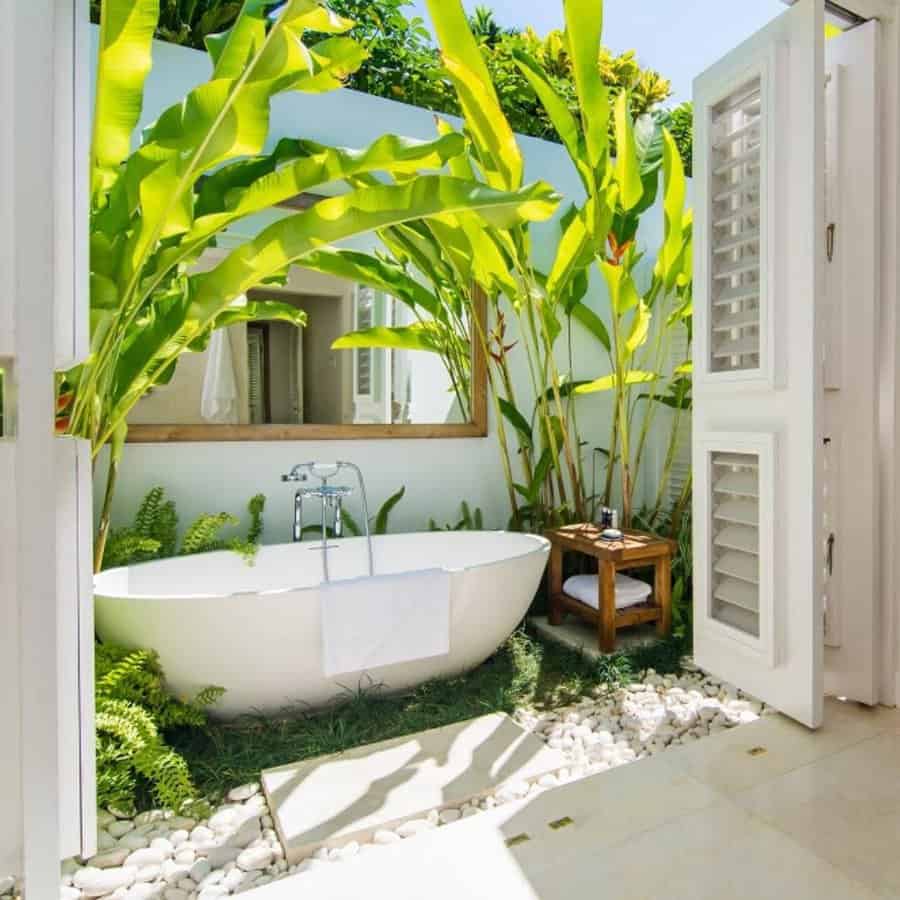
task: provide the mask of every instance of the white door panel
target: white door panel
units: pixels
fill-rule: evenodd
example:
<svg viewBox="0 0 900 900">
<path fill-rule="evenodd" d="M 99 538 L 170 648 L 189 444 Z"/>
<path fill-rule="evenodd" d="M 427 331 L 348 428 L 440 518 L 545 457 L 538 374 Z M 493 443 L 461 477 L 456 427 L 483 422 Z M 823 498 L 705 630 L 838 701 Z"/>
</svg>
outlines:
<svg viewBox="0 0 900 900">
<path fill-rule="evenodd" d="M 825 569 L 826 638 L 825 663 L 825 691 L 868 704 L 877 703 L 878 642 L 877 633 L 878 511 L 877 468 L 877 316 L 880 202 L 878 189 L 880 120 L 877 91 L 879 22 L 873 21 L 826 41 L 826 173 L 827 223 L 834 226 L 833 251 L 826 263 L 824 334 L 826 465 L 824 489 L 825 514 L 823 539 L 827 550 L 831 539 L 831 565 Z"/>
<path fill-rule="evenodd" d="M 821 724 L 823 687 L 820 474 L 822 463 L 822 389 L 816 301 L 822 286 L 823 245 L 824 11 L 821 0 L 802 0 L 698 78 L 695 84 L 695 378 L 693 416 L 694 465 L 695 655 L 698 664 L 814 728 Z"/>
<path fill-rule="evenodd" d="M 31 0 L 9 5 L 0 39 L 0 116 L 5 123 L 0 142 L 0 367 L 3 371 L 3 433 L 0 437 L 0 655 L 2 739 L 0 753 L 0 872 L 24 875 L 28 898 L 47 900 L 59 897 L 59 863 L 62 857 L 95 851 L 92 694 L 93 642 L 90 559 L 90 457 L 82 443 L 55 439 L 55 366 L 73 364 L 85 350 L 88 325 L 85 228 L 86 156 L 78 131 L 85 113 L 80 27 L 86 27 L 87 6 L 78 0 Z"/>
</svg>

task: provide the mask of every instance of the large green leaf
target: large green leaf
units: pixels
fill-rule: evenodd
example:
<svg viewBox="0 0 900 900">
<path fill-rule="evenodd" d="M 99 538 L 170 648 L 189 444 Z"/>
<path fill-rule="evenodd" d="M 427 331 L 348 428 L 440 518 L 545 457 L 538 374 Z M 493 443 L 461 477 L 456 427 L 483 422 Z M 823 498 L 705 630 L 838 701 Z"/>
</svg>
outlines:
<svg viewBox="0 0 900 900">
<path fill-rule="evenodd" d="M 140 117 L 142 107 L 144 83 L 152 65 L 152 41 L 159 15 L 159 0 L 105 0 L 101 8 L 97 70 L 97 86 L 94 107 L 92 146 L 93 190 L 97 191 L 109 186 L 116 168 L 131 153 L 131 137 Z"/>
<path fill-rule="evenodd" d="M 637 306 L 639 302 L 639 296 L 633 279 L 626 266 L 614 264 L 601 259 L 598 264 L 606 282 L 609 293 L 610 304 L 614 314 L 620 316 Z"/>
<path fill-rule="evenodd" d="M 599 64 L 603 21 L 602 4 L 594 0 L 563 0 L 568 48 L 572 63 L 573 76 L 581 109 L 588 156 L 594 172 L 599 174 L 608 157 L 609 143 L 609 92 L 601 76 Z"/>
<path fill-rule="evenodd" d="M 326 248 L 305 255 L 300 262 L 303 268 L 364 284 L 387 293 L 403 302 L 412 309 L 420 308 L 432 316 L 440 315 L 439 301 L 427 288 L 406 273 L 403 268 L 395 263 L 373 255 L 351 250 Z"/>
<path fill-rule="evenodd" d="M 336 350 L 377 348 L 440 353 L 442 348 L 436 337 L 433 323 L 417 323 L 409 326 L 386 327 L 381 326 L 358 330 L 344 335 L 333 342 L 331 348 Z"/>
<path fill-rule="evenodd" d="M 651 313 L 647 305 L 641 299 L 635 309 L 633 320 L 628 336 L 625 341 L 625 350 L 628 356 L 633 355 L 636 350 L 646 342 L 648 336 L 650 323 L 652 318 Z"/>
<path fill-rule="evenodd" d="M 446 70 L 456 89 L 465 119 L 478 151 L 478 155 L 488 183 L 497 189 L 516 190 L 522 185 L 524 171 L 524 164 L 515 135 L 507 120 L 500 103 L 489 72 L 478 45 L 471 32 L 461 0 L 426 0 L 434 26 Z"/>
<path fill-rule="evenodd" d="M 611 342 L 608 331 L 602 320 L 593 310 L 581 303 L 576 306 L 571 315 L 584 326 L 587 330 L 597 338 L 608 353 L 611 351 Z"/>
<path fill-rule="evenodd" d="M 664 130 L 663 137 L 664 145 L 663 160 L 664 182 L 664 240 L 656 265 L 656 272 L 663 281 L 667 291 L 673 289 L 681 271 L 679 264 L 684 250 L 684 239 L 686 183 L 682 161 L 676 143 L 668 131 Z"/>
<path fill-rule="evenodd" d="M 389 518 L 391 512 L 405 495 L 405 485 L 383 503 L 377 513 L 375 519 L 373 533 L 377 535 L 382 535 L 387 533 Z"/>
<path fill-rule="evenodd" d="M 619 196 L 622 205 L 627 212 L 637 206 L 643 196 L 643 186 L 632 117 L 627 92 L 621 91 L 615 105 L 616 156 L 615 165 L 616 180 L 619 186 Z"/>
<path fill-rule="evenodd" d="M 518 433 L 524 446 L 530 448 L 533 446 L 533 435 L 532 428 L 525 416 L 517 409 L 515 405 L 508 400 L 502 397 L 498 397 L 498 401 L 502 414 L 510 423 Z"/>
<path fill-rule="evenodd" d="M 581 178 L 586 190 L 591 192 L 594 182 L 594 176 L 586 160 L 585 148 L 579 124 L 566 102 L 557 92 L 545 71 L 534 58 L 520 49 L 514 49 L 513 55 L 518 67 L 535 92 L 564 145 Z"/>
<path fill-rule="evenodd" d="M 586 394 L 611 391 L 616 388 L 618 379 L 614 373 L 581 385 L 574 390 L 576 394 Z M 631 385 L 648 383 L 658 380 L 660 376 L 655 373 L 645 371 L 633 370 L 625 373 L 624 381 L 626 385 Z"/>
<path fill-rule="evenodd" d="M 194 225 L 172 249 L 163 251 L 155 261 L 152 272 L 148 273 L 144 289 L 148 291 L 172 268 L 196 251 L 205 247 L 215 234 L 243 218 L 276 205 L 321 184 L 349 179 L 360 174 L 381 171 L 392 173 L 413 171 L 417 168 L 439 168 L 464 146 L 460 135 L 454 135 L 423 143 L 386 134 L 364 150 L 323 147 L 315 143 L 292 140 L 282 140 L 270 156 L 228 165 L 204 181 L 201 187 Z"/>
<path fill-rule="evenodd" d="M 321 19 L 321 7 L 312 0 L 290 0 L 273 21 L 269 17 L 269 4 L 248 0 L 239 18 L 218 49 L 214 79 L 192 90 L 183 101 L 172 106 L 145 132 L 143 146 L 129 159 L 128 168 L 137 167 L 141 172 L 141 213 L 124 253 L 121 280 L 126 292 L 133 287 L 143 266 L 160 239 L 188 231 L 193 218 L 192 199 L 194 185 L 208 170 L 234 158 L 261 153 L 268 133 L 270 101 L 276 94 L 291 90 L 323 91 L 339 87 L 347 76 L 360 66 L 366 55 L 357 42 L 343 38 L 325 39 L 312 50 L 305 47 L 302 40 L 305 29 Z M 148 169 L 159 169 L 151 175 Z"/>
<path fill-rule="evenodd" d="M 404 184 L 362 188 L 342 196 L 324 200 L 308 210 L 274 223 L 250 241 L 233 251 L 214 270 L 192 276 L 193 314 L 202 321 L 214 316 L 223 305 L 254 286 L 261 279 L 282 271 L 316 249 L 348 238 L 408 221 L 446 213 L 476 211 L 490 224 L 506 227 L 525 221 L 538 221 L 550 218 L 559 200 L 548 184 L 536 183 L 515 192 L 499 192 L 479 184 L 444 176 L 423 176 Z"/>
</svg>

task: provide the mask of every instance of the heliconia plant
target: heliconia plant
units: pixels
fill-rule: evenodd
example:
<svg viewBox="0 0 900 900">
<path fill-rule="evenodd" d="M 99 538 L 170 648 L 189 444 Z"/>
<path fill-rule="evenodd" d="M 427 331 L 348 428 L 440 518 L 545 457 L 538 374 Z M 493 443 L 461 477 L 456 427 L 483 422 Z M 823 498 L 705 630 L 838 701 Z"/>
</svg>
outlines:
<svg viewBox="0 0 900 900">
<path fill-rule="evenodd" d="M 283 278 L 290 266 L 340 240 L 418 219 L 464 212 L 500 228 L 551 216 L 558 202 L 550 187 L 543 183 L 505 188 L 440 173 L 447 162 L 465 150 L 464 138 L 449 133 L 427 143 L 386 135 L 361 151 L 326 147 L 298 139 L 284 140 L 266 155 L 271 98 L 289 91 L 320 93 L 338 89 L 365 58 L 365 50 L 343 34 L 354 25 L 316 0 L 288 0 L 276 8 L 266 0 L 245 0 L 232 28 L 206 39 L 212 69 L 211 78 L 162 113 L 133 146 L 133 132 L 141 116 L 144 87 L 152 62 L 152 38 L 160 14 L 159 0 L 103 0 L 101 11 L 91 162 L 91 349 L 84 363 L 59 375 L 59 428 L 91 441 L 94 459 L 109 445 L 109 470 L 95 553 L 95 568 L 100 568 L 110 523 L 111 504 L 132 408 L 152 388 L 171 380 L 181 354 L 205 350 L 213 331 L 245 320 L 278 319 L 302 326 L 304 314 L 289 304 L 244 299 L 252 288 Z M 327 182 L 351 188 L 304 211 L 285 216 L 230 253 L 210 271 L 193 271 L 200 255 L 237 221 Z M 330 35 L 310 48 L 304 44 L 305 34 Z M 374 174 L 396 176 L 385 184 Z"/>
<path fill-rule="evenodd" d="M 601 72 L 602 4 L 594 0 L 564 0 L 565 44 L 577 96 L 577 113 L 557 90 L 542 61 L 518 49 L 514 59 L 560 137 L 580 177 L 587 199 L 565 211 L 553 266 L 544 274 L 534 263 L 528 223 L 486 228 L 465 211 L 379 230 L 388 254 L 364 256 L 337 251 L 305 259 L 304 264 L 331 273 L 352 265 L 354 278 L 398 295 L 448 338 L 407 348 L 440 353 L 452 380 L 452 363 L 443 346 L 470 333 L 488 362 L 488 383 L 495 414 L 513 524 L 538 530 L 555 523 L 590 517 L 597 503 L 621 499 L 625 524 L 631 520 L 641 464 L 658 408 L 669 406 L 674 415 L 655 508 L 660 510 L 677 448 L 680 419 L 690 403 L 690 373 L 688 361 L 673 374 L 667 368 L 673 332 L 684 327 L 690 345 L 691 214 L 685 210 L 685 176 L 673 139 L 649 116 L 633 119 L 628 90 L 620 90 L 613 100 Z M 455 88 L 464 117 L 467 152 L 448 161 L 452 173 L 499 190 L 515 190 L 523 183 L 524 159 L 459 0 L 427 0 L 447 75 Z M 579 395 L 610 390 L 614 398 L 606 482 L 600 497 L 588 495 L 577 407 Z M 649 290 L 639 293 L 634 271 L 642 257 L 635 244 L 641 218 L 656 201 L 662 173 L 665 234 Z M 609 360 L 609 374 L 577 380 L 571 337 L 573 327 L 586 329 Z M 337 347 L 396 346 L 405 336 L 386 328 L 346 335 Z M 606 286 L 611 310 L 606 321 L 588 303 L 592 270 Z M 516 389 L 511 370 L 518 355 L 529 376 L 529 390 Z M 479 299 L 487 297 L 487 321 L 477 315 Z M 451 125 L 438 120 L 439 134 L 453 135 Z"/>
</svg>

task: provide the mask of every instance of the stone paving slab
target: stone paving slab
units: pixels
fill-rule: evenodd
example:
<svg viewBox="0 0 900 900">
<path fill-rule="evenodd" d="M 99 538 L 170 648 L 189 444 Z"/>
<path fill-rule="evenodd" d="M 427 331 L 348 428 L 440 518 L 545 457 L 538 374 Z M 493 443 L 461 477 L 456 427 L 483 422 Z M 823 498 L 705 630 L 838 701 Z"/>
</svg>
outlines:
<svg viewBox="0 0 900 900">
<path fill-rule="evenodd" d="M 377 829 L 397 827 L 400 823 L 495 792 L 502 785 L 536 778 L 567 765 L 563 752 L 551 749 L 504 714 L 494 714 L 421 733 L 264 771 L 261 780 L 289 862 L 294 863 L 321 847 L 339 847 L 353 840 L 370 840 Z"/>
<path fill-rule="evenodd" d="M 597 659 L 609 655 L 598 649 L 597 638 L 597 629 L 587 623 L 569 615 L 561 626 L 550 625 L 546 616 L 531 617 L 530 622 L 540 636 L 581 652 L 591 658 Z M 654 643 L 657 639 L 655 625 L 651 624 L 622 630 L 616 634 L 616 652 Z"/>
</svg>

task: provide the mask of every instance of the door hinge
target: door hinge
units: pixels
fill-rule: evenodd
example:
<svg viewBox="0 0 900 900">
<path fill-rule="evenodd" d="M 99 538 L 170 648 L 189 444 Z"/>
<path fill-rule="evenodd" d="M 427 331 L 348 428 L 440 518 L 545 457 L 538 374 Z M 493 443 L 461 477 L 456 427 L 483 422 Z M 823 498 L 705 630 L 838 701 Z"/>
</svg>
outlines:
<svg viewBox="0 0 900 900">
<path fill-rule="evenodd" d="M 835 248 L 836 227 L 836 223 L 831 223 L 827 226 L 826 233 L 826 250 L 827 260 L 830 264 L 833 261 Z"/>
</svg>

